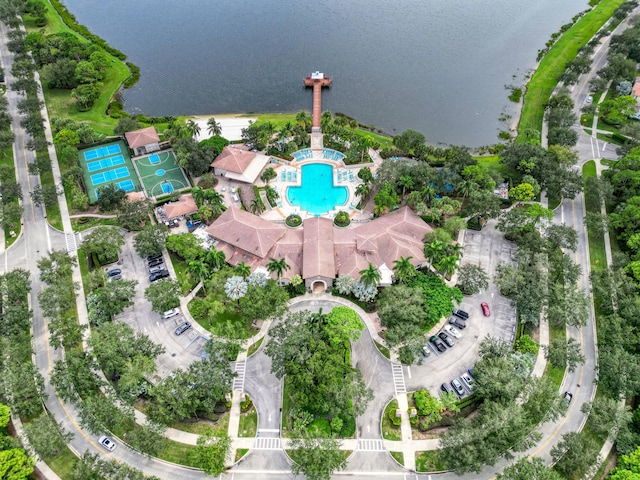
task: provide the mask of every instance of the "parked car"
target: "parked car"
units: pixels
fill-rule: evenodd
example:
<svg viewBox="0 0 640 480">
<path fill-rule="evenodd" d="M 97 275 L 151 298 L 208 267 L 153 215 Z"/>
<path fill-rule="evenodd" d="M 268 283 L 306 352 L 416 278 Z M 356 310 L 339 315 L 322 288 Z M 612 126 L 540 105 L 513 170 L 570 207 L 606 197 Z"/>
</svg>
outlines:
<svg viewBox="0 0 640 480">
<path fill-rule="evenodd" d="M 453 325 L 458 328 L 461 329 L 465 329 L 466 327 L 466 323 L 460 318 L 455 316 L 451 316 L 449 320 L 449 324 Z"/>
<path fill-rule="evenodd" d="M 467 320 L 469 317 L 469 313 L 460 309 L 453 309 L 453 315 L 457 316 L 465 320 Z"/>
<path fill-rule="evenodd" d="M 117 280 L 122 280 L 122 275 L 118 274 L 113 276 L 108 277 L 108 282 L 119 281 Z"/>
<path fill-rule="evenodd" d="M 191 328 L 191 326 L 190 322 L 184 322 L 176 328 L 175 333 L 176 336 L 180 336 L 181 335 Z"/>
<path fill-rule="evenodd" d="M 164 312 L 163 314 L 163 318 L 166 319 L 168 319 L 175 316 L 180 314 L 181 313 L 180 309 L 176 307 Z"/>
<path fill-rule="evenodd" d="M 451 384 L 455 390 L 459 397 L 461 397 L 465 395 L 465 391 L 462 385 L 457 379 L 452 379 Z"/>
<path fill-rule="evenodd" d="M 162 253 L 158 253 L 156 254 L 152 254 L 147 256 L 146 258 L 148 262 L 155 259 L 164 257 Z"/>
<path fill-rule="evenodd" d="M 472 367 L 467 370 L 472 379 L 475 379 L 474 370 L 474 368 Z"/>
<path fill-rule="evenodd" d="M 490 315 L 490 310 L 488 305 L 486 302 L 482 302 L 481 305 L 483 312 L 483 313 L 485 317 L 489 317 Z"/>
<path fill-rule="evenodd" d="M 116 444 L 111 439 L 106 436 L 103 436 L 99 437 L 98 442 L 102 447 L 109 451 L 113 451 L 116 447 Z"/>
<path fill-rule="evenodd" d="M 462 336 L 461 332 L 451 325 L 445 325 L 444 330 L 447 334 L 452 336 L 453 337 L 458 339 Z"/>
<path fill-rule="evenodd" d="M 442 383 L 444 384 L 441 384 L 441 390 L 446 393 L 454 393 L 454 391 L 450 385 L 446 383 Z"/>
<path fill-rule="evenodd" d="M 444 343 L 437 337 L 436 336 L 432 336 L 429 340 L 436 348 L 438 351 L 442 352 L 446 351 L 446 347 Z"/>
<path fill-rule="evenodd" d="M 462 382 L 468 390 L 472 393 L 474 388 L 473 385 L 474 381 L 472 377 L 467 373 L 465 373 L 460 377 Z"/>
<path fill-rule="evenodd" d="M 107 274 L 108 277 L 113 277 L 121 274 L 121 269 L 117 268 L 116 268 L 108 271 Z"/>
<path fill-rule="evenodd" d="M 159 265 L 163 263 L 163 258 L 161 257 L 153 259 L 149 261 L 148 262 L 148 267 L 151 267 Z"/>
<path fill-rule="evenodd" d="M 169 273 L 167 269 L 150 274 L 149 276 L 149 280 L 150 282 L 154 282 L 160 279 L 166 278 L 169 277 Z"/>
<path fill-rule="evenodd" d="M 431 355 L 431 351 L 428 345 L 424 345 L 422 348 L 422 350 L 425 356 L 428 357 Z"/>
<path fill-rule="evenodd" d="M 149 273 L 151 274 L 159 272 L 164 270 L 164 265 L 162 264 L 158 264 L 160 265 L 156 265 L 149 268 Z"/>
<path fill-rule="evenodd" d="M 567 402 L 569 404 L 571 403 L 573 396 L 573 394 L 567 391 L 566 391 L 563 396 L 564 398 Z"/>
<path fill-rule="evenodd" d="M 438 336 L 448 347 L 452 347 L 454 346 L 454 342 L 453 341 L 446 333 L 442 332 L 441 331 L 438 335 Z"/>
</svg>

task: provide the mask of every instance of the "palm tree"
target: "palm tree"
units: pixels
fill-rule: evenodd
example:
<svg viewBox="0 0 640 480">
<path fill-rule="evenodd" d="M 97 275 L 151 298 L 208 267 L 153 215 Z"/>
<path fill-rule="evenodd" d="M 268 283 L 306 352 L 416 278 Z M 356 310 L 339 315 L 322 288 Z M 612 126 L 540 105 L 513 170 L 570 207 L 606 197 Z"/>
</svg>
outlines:
<svg viewBox="0 0 640 480">
<path fill-rule="evenodd" d="M 221 124 L 217 122 L 216 121 L 214 117 L 212 117 L 208 119 L 207 123 L 208 127 L 207 129 L 211 136 L 217 136 L 221 135 Z"/>
<path fill-rule="evenodd" d="M 187 121 L 186 126 L 187 130 L 189 131 L 192 137 L 197 137 L 200 133 L 201 132 L 201 128 L 198 123 L 191 119 Z"/>
<path fill-rule="evenodd" d="M 435 188 L 431 185 L 426 185 L 421 189 L 421 193 L 426 203 L 430 206 L 432 200 L 436 198 L 436 192 Z"/>
<path fill-rule="evenodd" d="M 463 198 L 469 197 L 472 193 L 478 189 L 478 185 L 471 180 L 463 180 L 458 183 L 456 190 Z"/>
<path fill-rule="evenodd" d="M 239 300 L 246 295 L 248 289 L 248 285 L 246 281 L 240 276 L 231 276 L 225 283 L 224 289 L 227 296 L 232 300 L 236 300 L 239 305 Z"/>
<path fill-rule="evenodd" d="M 296 115 L 295 119 L 298 124 L 306 131 L 307 130 L 311 127 L 312 123 L 312 119 L 310 115 L 306 112 L 304 111 L 299 111 Z"/>
<path fill-rule="evenodd" d="M 364 157 L 365 153 L 367 153 L 372 143 L 370 139 L 366 137 L 360 137 L 358 140 L 358 146 L 361 151 L 361 160 L 360 164 L 364 162 Z"/>
<path fill-rule="evenodd" d="M 361 201 L 361 205 L 363 205 L 371 190 L 371 186 L 366 183 L 362 183 L 357 186 L 355 190 L 355 194 L 360 197 Z"/>
<path fill-rule="evenodd" d="M 403 283 L 405 280 L 409 280 L 416 275 L 416 270 L 414 266 L 410 261 L 413 257 L 412 256 L 406 257 L 401 256 L 399 260 L 395 260 L 393 269 L 395 276 L 399 283 Z"/>
<path fill-rule="evenodd" d="M 243 260 L 235 267 L 234 271 L 245 279 L 251 274 L 251 267 L 245 264 L 244 260 Z"/>
<path fill-rule="evenodd" d="M 204 204 L 204 199 L 205 201 L 206 194 L 204 190 L 198 187 L 194 187 L 191 192 L 193 198 L 197 206 L 200 207 Z"/>
<path fill-rule="evenodd" d="M 403 187 L 402 188 L 402 197 L 404 197 L 407 188 L 412 188 L 414 184 L 413 178 L 409 175 L 404 175 L 398 179 L 398 184 Z"/>
<path fill-rule="evenodd" d="M 366 286 L 375 286 L 380 282 L 381 276 L 380 272 L 370 261 L 368 267 L 369 268 L 359 271 L 360 276 L 361 274 L 360 282 Z"/>
<path fill-rule="evenodd" d="M 461 258 L 462 256 L 463 251 L 462 247 L 459 243 L 455 243 L 453 244 L 449 244 L 445 246 L 445 251 L 448 256 L 456 256 L 457 258 Z"/>
<path fill-rule="evenodd" d="M 189 273 L 196 279 L 203 282 L 203 287 L 206 294 L 206 282 L 210 277 L 210 268 L 208 264 L 203 262 L 200 260 L 196 260 L 189 262 L 188 267 Z"/>
<path fill-rule="evenodd" d="M 224 266 L 226 262 L 226 257 L 223 251 L 219 250 L 218 251 L 215 247 L 211 247 L 205 254 L 205 261 L 214 269 L 218 270 Z"/>
<path fill-rule="evenodd" d="M 407 197 L 407 203 L 411 206 L 416 207 L 418 204 L 423 203 L 423 198 L 421 192 L 417 191 L 411 191 Z"/>
<path fill-rule="evenodd" d="M 263 213 L 264 205 L 263 203 L 260 199 L 256 197 L 251 202 L 250 209 L 253 214 L 255 214 L 259 215 Z"/>
<path fill-rule="evenodd" d="M 435 239 L 430 243 L 424 245 L 424 252 L 425 256 L 432 266 L 440 261 L 444 254 L 445 243 L 439 240 Z"/>
<path fill-rule="evenodd" d="M 270 262 L 266 266 L 267 270 L 271 273 L 276 273 L 277 279 L 279 281 L 283 273 L 291 268 L 286 262 L 284 258 L 277 260 L 273 257 L 269 257 Z"/>
<path fill-rule="evenodd" d="M 457 255 L 450 256 L 446 256 L 441 259 L 435 266 L 438 271 L 442 273 L 443 277 L 450 278 L 457 269 L 457 264 L 459 259 Z"/>
</svg>

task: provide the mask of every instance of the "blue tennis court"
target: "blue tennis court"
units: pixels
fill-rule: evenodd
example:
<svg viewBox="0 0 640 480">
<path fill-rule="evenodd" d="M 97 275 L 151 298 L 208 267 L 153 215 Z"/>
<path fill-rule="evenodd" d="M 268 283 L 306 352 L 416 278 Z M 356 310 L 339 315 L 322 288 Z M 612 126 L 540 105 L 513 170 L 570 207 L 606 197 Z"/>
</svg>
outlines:
<svg viewBox="0 0 640 480">
<path fill-rule="evenodd" d="M 170 183 L 162 183 L 161 186 L 163 193 L 167 194 L 173 192 L 174 190 L 173 185 Z"/>
<path fill-rule="evenodd" d="M 160 159 L 158 155 L 156 154 L 152 154 L 154 155 L 149 156 L 149 162 L 152 164 L 156 164 L 160 163 Z"/>
<path fill-rule="evenodd" d="M 95 186 L 112 181 L 113 180 L 129 176 L 129 171 L 127 167 L 123 167 L 96 174 L 90 176 L 92 183 Z"/>
<path fill-rule="evenodd" d="M 122 190 L 126 192 L 134 191 L 135 187 L 132 181 L 131 180 L 127 180 L 125 181 L 119 182 L 114 184 Z M 99 190 L 97 187 L 94 191 L 94 192 L 96 199 L 99 198 Z"/>
<path fill-rule="evenodd" d="M 98 158 L 116 154 L 121 152 L 121 147 L 117 144 L 110 145 L 86 151 L 84 153 L 85 160 L 93 160 Z"/>
<path fill-rule="evenodd" d="M 93 172 L 104 169 L 109 168 L 113 166 L 121 165 L 125 163 L 124 157 L 121 155 L 108 158 L 94 161 L 88 163 L 87 166 L 89 172 Z"/>
</svg>

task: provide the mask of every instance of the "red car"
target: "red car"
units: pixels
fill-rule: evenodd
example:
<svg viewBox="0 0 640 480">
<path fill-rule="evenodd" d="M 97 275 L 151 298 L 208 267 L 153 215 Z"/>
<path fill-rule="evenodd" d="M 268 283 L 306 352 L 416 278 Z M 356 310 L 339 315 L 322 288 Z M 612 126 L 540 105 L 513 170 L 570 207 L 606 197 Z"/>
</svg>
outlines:
<svg viewBox="0 0 640 480">
<path fill-rule="evenodd" d="M 483 312 L 483 313 L 485 317 L 489 317 L 490 315 L 490 310 L 488 305 L 486 302 L 482 302 L 481 305 Z"/>
</svg>

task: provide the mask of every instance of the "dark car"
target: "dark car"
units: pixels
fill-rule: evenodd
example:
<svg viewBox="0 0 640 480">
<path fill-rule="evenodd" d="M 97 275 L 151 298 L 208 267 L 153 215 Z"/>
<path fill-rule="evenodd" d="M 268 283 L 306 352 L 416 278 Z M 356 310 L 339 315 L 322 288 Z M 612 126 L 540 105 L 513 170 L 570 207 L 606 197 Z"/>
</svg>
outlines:
<svg viewBox="0 0 640 480">
<path fill-rule="evenodd" d="M 490 315 L 490 310 L 488 305 L 486 302 L 482 302 L 481 305 L 483 312 L 483 313 L 485 317 L 489 317 Z"/>
<path fill-rule="evenodd" d="M 452 339 L 445 333 L 444 332 L 440 332 L 438 335 L 439 338 L 449 347 L 453 347 L 454 343 Z"/>
<path fill-rule="evenodd" d="M 442 383 L 444 384 L 441 384 L 441 390 L 446 393 L 454 393 L 454 391 L 450 385 L 446 383 Z"/>
<path fill-rule="evenodd" d="M 460 318 L 455 316 L 451 316 L 449 320 L 449 324 L 453 325 L 458 328 L 461 329 L 465 329 L 466 327 L 466 323 Z"/>
<path fill-rule="evenodd" d="M 108 282 L 119 281 L 117 280 L 122 280 L 122 278 L 123 278 L 121 274 L 117 274 L 113 276 L 111 276 L 108 278 Z"/>
<path fill-rule="evenodd" d="M 474 368 L 472 367 L 468 369 L 468 372 L 472 379 L 475 379 L 474 370 Z"/>
<path fill-rule="evenodd" d="M 154 266 L 161 265 L 163 262 L 163 258 L 161 257 L 149 261 L 148 263 L 148 267 L 152 267 Z"/>
<path fill-rule="evenodd" d="M 567 391 L 566 391 L 563 396 L 566 401 L 567 401 L 567 404 L 571 403 L 573 396 L 573 394 Z"/>
<path fill-rule="evenodd" d="M 436 348 L 438 351 L 442 352 L 446 351 L 446 347 L 444 343 L 437 337 L 436 336 L 432 336 L 429 340 Z"/>
<path fill-rule="evenodd" d="M 158 258 L 162 258 L 163 257 L 162 253 L 158 253 L 156 254 L 152 254 L 147 256 L 147 261 L 150 261 Z"/>
<path fill-rule="evenodd" d="M 117 268 L 110 270 L 107 272 L 107 276 L 110 277 L 111 277 L 122 274 L 121 273 L 121 269 Z"/>
<path fill-rule="evenodd" d="M 166 269 L 158 272 L 152 273 L 149 277 L 149 281 L 152 282 L 157 281 L 157 280 L 169 277 L 169 273 Z"/>
<path fill-rule="evenodd" d="M 465 395 L 465 391 L 462 385 L 457 379 L 452 379 L 451 384 L 455 390 L 459 397 L 461 397 Z"/>
<path fill-rule="evenodd" d="M 460 309 L 453 309 L 453 310 L 452 314 L 465 320 L 467 320 L 469 317 L 469 313 Z"/>
<path fill-rule="evenodd" d="M 184 322 L 176 328 L 175 333 L 176 336 L 180 336 L 181 335 L 191 328 L 191 326 L 190 322 Z"/>
</svg>

